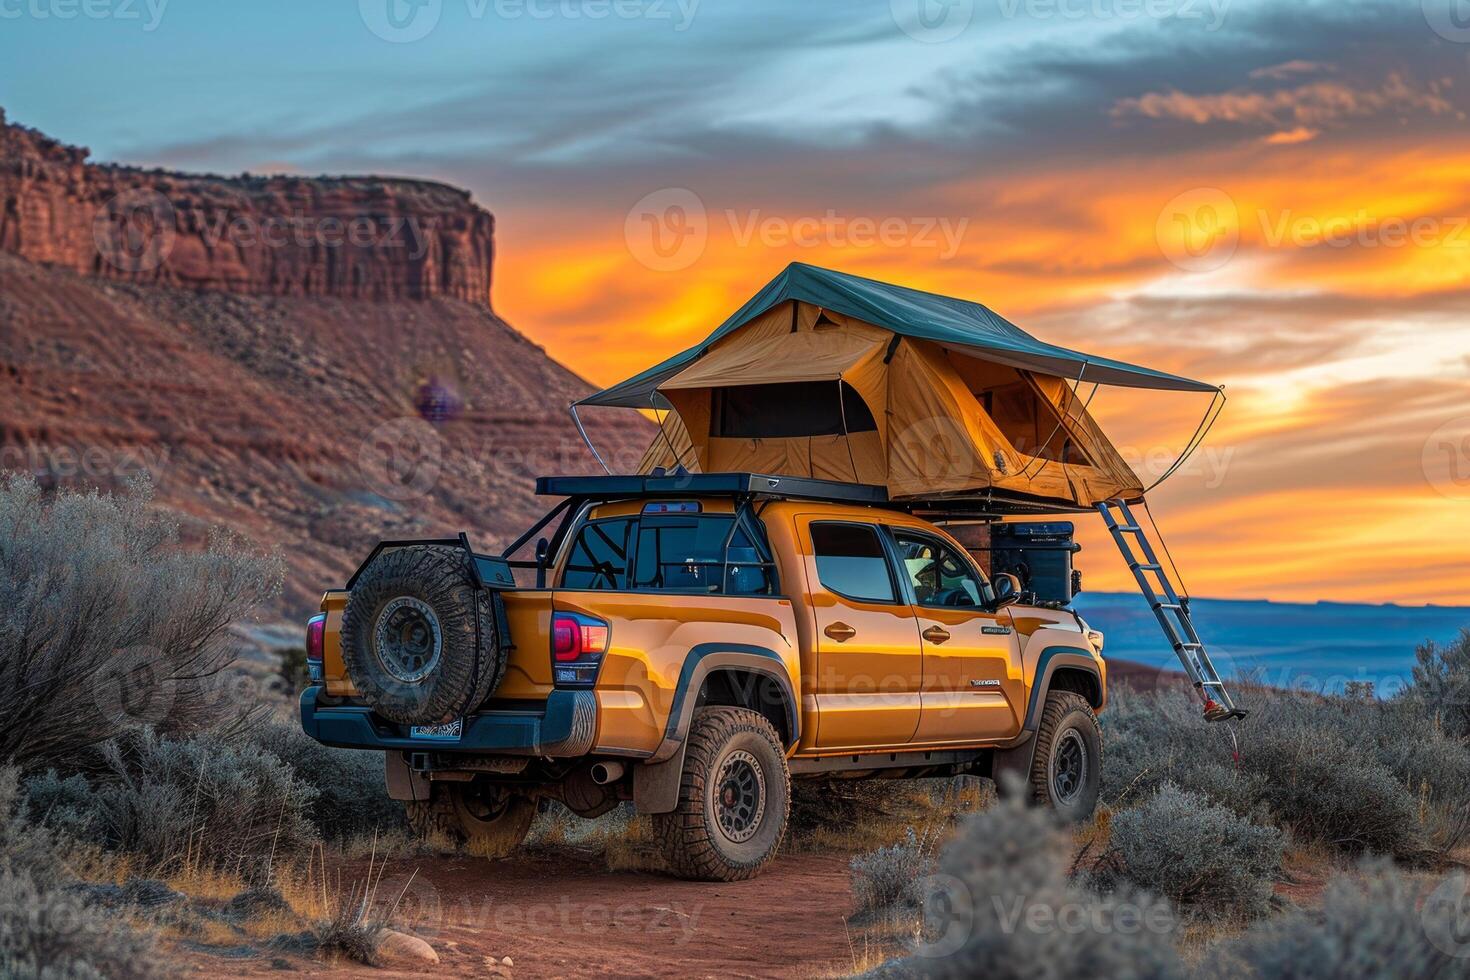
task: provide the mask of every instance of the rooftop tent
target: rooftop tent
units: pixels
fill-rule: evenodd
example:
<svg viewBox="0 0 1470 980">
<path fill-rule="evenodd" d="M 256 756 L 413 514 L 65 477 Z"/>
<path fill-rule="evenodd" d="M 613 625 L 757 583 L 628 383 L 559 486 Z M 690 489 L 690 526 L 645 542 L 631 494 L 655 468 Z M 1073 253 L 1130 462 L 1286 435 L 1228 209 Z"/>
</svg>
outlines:
<svg viewBox="0 0 1470 980">
<path fill-rule="evenodd" d="M 795 263 L 777 277 L 701 344 L 579 403 L 664 410 L 660 431 L 640 464 L 641 472 L 677 465 L 701 472 L 748 471 L 879 484 L 895 499 L 966 494 L 992 490 L 1038 501 L 1087 506 L 1112 498 L 1136 499 L 1144 488 L 1089 415 L 1072 382 L 1215 393 L 1217 388 L 1184 378 L 1043 343 L 981 305 Z"/>
</svg>

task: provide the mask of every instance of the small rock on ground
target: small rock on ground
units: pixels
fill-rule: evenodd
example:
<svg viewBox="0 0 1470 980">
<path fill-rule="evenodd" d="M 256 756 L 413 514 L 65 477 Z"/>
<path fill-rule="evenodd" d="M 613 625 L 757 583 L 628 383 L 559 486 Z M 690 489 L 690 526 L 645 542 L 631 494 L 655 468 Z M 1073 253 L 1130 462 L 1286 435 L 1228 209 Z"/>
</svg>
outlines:
<svg viewBox="0 0 1470 980">
<path fill-rule="evenodd" d="M 436 964 L 441 962 L 437 952 L 426 942 L 420 938 L 385 928 L 382 933 L 377 950 L 378 956 L 386 962 L 418 962 Z"/>
</svg>

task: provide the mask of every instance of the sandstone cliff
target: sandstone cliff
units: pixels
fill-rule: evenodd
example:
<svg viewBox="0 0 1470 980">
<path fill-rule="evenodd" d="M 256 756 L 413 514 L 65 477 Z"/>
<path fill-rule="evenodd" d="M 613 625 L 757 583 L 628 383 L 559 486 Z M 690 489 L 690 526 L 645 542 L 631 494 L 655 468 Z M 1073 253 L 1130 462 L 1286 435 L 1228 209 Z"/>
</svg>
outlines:
<svg viewBox="0 0 1470 980">
<path fill-rule="evenodd" d="M 489 305 L 494 219 L 463 190 L 425 181 L 369 178 L 308 178 L 285 176 L 224 178 L 87 163 L 88 149 L 63 144 L 36 131 L 7 123 L 0 109 L 0 249 L 30 260 L 110 279 L 258 295 L 324 296 L 385 301 L 442 297 Z"/>
</svg>

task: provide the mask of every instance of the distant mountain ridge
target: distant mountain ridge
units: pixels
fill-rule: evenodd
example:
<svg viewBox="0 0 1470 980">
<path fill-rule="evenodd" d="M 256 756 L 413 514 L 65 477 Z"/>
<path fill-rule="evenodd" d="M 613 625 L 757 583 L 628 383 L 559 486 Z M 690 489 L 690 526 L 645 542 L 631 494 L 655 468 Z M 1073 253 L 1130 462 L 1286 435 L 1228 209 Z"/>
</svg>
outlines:
<svg viewBox="0 0 1470 980">
<path fill-rule="evenodd" d="M 1298 686 L 1337 692 L 1349 681 L 1371 681 L 1380 694 L 1389 694 L 1410 681 L 1416 647 L 1429 639 L 1440 644 L 1454 639 L 1462 628 L 1470 628 L 1470 607 L 1381 605 L 1332 602 L 1288 603 L 1260 600 L 1194 598 L 1191 603 L 1194 620 L 1218 669 L 1228 677 L 1254 677 L 1276 686 Z M 1073 605 L 1089 624 L 1105 632 L 1105 654 L 1108 658 L 1137 662 L 1157 669 L 1178 670 L 1180 666 L 1143 598 L 1137 593 L 1083 592 Z"/>
</svg>

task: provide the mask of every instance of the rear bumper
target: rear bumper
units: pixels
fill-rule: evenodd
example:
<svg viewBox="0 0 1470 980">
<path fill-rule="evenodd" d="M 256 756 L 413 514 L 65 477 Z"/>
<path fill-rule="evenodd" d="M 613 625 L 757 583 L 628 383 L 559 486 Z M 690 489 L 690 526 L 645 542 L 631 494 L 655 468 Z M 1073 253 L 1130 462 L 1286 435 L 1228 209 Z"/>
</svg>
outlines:
<svg viewBox="0 0 1470 980">
<path fill-rule="evenodd" d="M 592 691 L 553 691 L 548 697 L 543 711 L 486 711 L 467 717 L 459 740 L 409 737 L 406 728 L 376 716 L 369 707 L 320 705 L 316 702 L 322 686 L 310 686 L 303 692 L 300 703 L 301 723 L 306 734 L 326 745 L 345 748 L 503 754 L 554 757 L 574 757 L 585 755 L 593 745 L 597 729 L 597 705 Z"/>
</svg>

